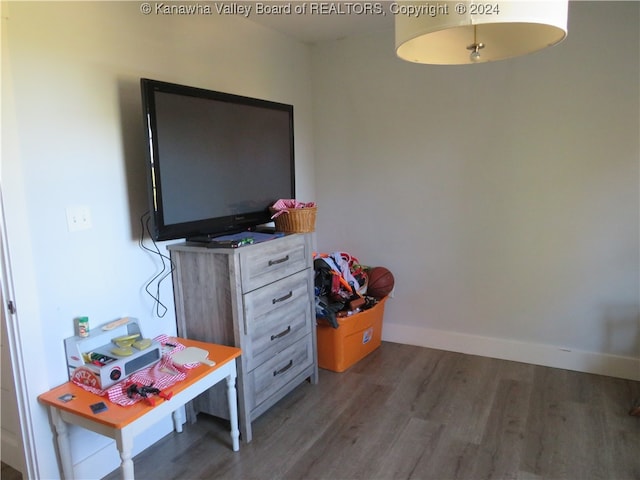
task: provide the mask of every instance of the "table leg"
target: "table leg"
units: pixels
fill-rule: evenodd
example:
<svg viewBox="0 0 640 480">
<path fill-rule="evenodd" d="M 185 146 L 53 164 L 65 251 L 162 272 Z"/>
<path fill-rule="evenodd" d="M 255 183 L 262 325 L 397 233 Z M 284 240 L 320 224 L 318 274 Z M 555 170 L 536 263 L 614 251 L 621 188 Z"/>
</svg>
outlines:
<svg viewBox="0 0 640 480">
<path fill-rule="evenodd" d="M 239 431 L 238 424 L 237 401 L 237 395 L 235 386 L 236 378 L 236 374 L 235 372 L 226 377 L 227 387 L 227 393 L 229 410 L 231 429 L 230 435 L 232 440 L 233 451 L 239 451 Z"/>
<path fill-rule="evenodd" d="M 179 409 L 177 410 L 172 413 L 172 418 L 174 427 L 174 431 L 178 433 L 182 433 L 183 430 L 182 425 L 182 420 Z"/>
<path fill-rule="evenodd" d="M 133 438 L 129 435 L 127 433 L 123 434 L 122 430 L 118 430 L 116 437 L 116 441 L 117 447 L 120 453 L 121 461 L 121 469 L 123 480 L 134 480 L 134 465 L 132 460 Z"/>
<path fill-rule="evenodd" d="M 57 441 L 62 465 L 63 473 L 65 480 L 69 480 L 74 478 L 73 467 L 71 453 L 70 441 L 68 433 L 68 427 L 65 421 L 61 417 L 58 410 L 52 406 L 50 409 L 53 422 L 55 426 L 57 435 Z"/>
</svg>

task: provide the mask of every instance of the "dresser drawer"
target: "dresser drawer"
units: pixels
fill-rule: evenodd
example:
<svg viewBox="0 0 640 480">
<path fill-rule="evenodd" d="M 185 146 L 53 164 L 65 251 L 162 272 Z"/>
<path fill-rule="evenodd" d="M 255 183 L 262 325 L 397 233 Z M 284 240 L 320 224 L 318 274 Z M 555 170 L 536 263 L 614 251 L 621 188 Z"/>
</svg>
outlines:
<svg viewBox="0 0 640 480">
<path fill-rule="evenodd" d="M 277 392 L 313 363 L 313 355 L 312 336 L 308 335 L 284 350 L 280 352 L 248 374 L 248 380 L 249 394 L 251 401 L 250 409 L 252 410 Z"/>
<path fill-rule="evenodd" d="M 245 320 L 245 335 L 250 332 L 253 319 L 266 314 L 269 312 L 276 311 L 300 299 L 304 299 L 309 304 L 312 300 L 310 297 L 312 277 L 311 270 L 304 270 L 259 289 L 249 292 L 243 296 Z"/>
<path fill-rule="evenodd" d="M 240 252 L 240 263 L 242 291 L 246 293 L 302 270 L 311 267 L 310 261 L 311 255 L 304 235 L 291 235 L 277 240 L 255 245 Z"/>
<path fill-rule="evenodd" d="M 308 296 L 297 295 L 293 300 L 275 310 L 270 310 L 260 315 L 247 315 L 248 329 L 245 349 L 243 353 L 247 371 L 251 371 L 259 365 L 301 338 L 310 334 L 313 326 L 312 310 Z"/>
</svg>

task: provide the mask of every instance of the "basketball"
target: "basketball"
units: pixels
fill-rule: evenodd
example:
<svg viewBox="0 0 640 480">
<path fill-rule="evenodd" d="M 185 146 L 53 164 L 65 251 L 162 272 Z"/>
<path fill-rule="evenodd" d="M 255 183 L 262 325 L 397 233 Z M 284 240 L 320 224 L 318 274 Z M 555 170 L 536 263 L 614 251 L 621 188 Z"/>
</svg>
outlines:
<svg viewBox="0 0 640 480">
<path fill-rule="evenodd" d="M 387 268 L 378 266 L 368 270 L 368 276 L 367 295 L 380 299 L 388 295 L 393 289 L 395 281 L 392 273 Z"/>
</svg>

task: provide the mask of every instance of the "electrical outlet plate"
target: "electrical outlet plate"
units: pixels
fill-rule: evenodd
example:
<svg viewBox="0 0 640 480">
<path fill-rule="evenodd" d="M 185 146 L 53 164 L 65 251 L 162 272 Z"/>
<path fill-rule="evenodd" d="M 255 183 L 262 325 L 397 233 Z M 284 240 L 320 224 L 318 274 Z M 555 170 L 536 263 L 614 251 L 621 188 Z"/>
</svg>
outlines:
<svg viewBox="0 0 640 480">
<path fill-rule="evenodd" d="M 68 229 L 71 232 L 89 229 L 92 227 L 90 207 L 86 206 L 72 206 L 66 208 L 66 213 Z"/>
</svg>

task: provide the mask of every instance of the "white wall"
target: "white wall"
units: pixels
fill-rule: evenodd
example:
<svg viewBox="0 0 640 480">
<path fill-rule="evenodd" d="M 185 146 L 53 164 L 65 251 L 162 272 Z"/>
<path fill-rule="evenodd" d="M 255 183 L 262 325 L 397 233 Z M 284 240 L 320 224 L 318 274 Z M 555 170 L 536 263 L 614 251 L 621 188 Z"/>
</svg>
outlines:
<svg viewBox="0 0 640 480">
<path fill-rule="evenodd" d="M 141 15 L 139 2 L 11 2 L 3 6 L 3 96 L 3 150 L 1 174 L 21 340 L 38 465 L 34 478 L 56 478 L 58 474 L 52 434 L 44 408 L 37 404 L 37 395 L 66 380 L 63 339 L 74 334 L 74 317 L 87 314 L 94 326 L 128 314 L 140 319 L 145 336 L 176 332 L 170 277 L 164 283 L 160 293 L 168 311 L 162 319 L 155 315 L 155 305 L 143 287 L 161 268 L 158 260 L 138 248 L 140 216 L 147 210 L 139 78 L 147 77 L 294 104 L 295 112 L 298 193 L 313 199 L 313 151 L 311 136 L 310 49 L 241 18 L 215 15 L 181 16 Z M 119 464 L 114 447 L 102 437 L 74 429 L 72 437 L 77 476 L 101 477 Z M 91 210 L 93 228 L 69 234 L 64 209 L 73 205 L 87 205 Z M 97 460 L 88 457 L 106 445 Z M 167 432 L 169 421 L 156 434 Z"/>
<path fill-rule="evenodd" d="M 387 305 L 385 339 L 570 365 L 572 361 L 556 357 L 557 347 L 586 353 L 575 366 L 597 370 L 609 361 L 608 373 L 628 374 L 629 359 L 638 358 L 638 221 L 638 2 L 571 4 L 569 38 L 558 47 L 528 57 L 473 67 L 431 67 L 407 64 L 393 57 L 393 31 L 323 44 L 313 50 L 237 17 L 140 15 L 138 2 L 9 2 L 2 9 L 2 184 L 29 401 L 38 466 L 35 478 L 55 478 L 58 474 L 50 425 L 36 395 L 66 379 L 62 340 L 73 333 L 73 317 L 86 313 L 95 325 L 127 313 L 140 318 L 148 335 L 174 330 L 171 285 L 165 282 L 161 295 L 170 312 L 158 319 L 142 286 L 159 270 L 158 262 L 138 248 L 138 217 L 146 210 L 138 79 L 145 76 L 295 104 L 298 197 L 319 201 L 318 242 L 322 250 L 344 249 L 358 255 L 363 262 L 388 266 L 397 277 L 397 293 Z M 65 207 L 78 204 L 91 207 L 93 229 L 72 234 L 66 230 Z M 101 440 L 74 433 L 74 454 L 78 462 L 100 447 Z M 107 447 L 105 471 L 115 466 L 114 447 Z M 77 466 L 80 474 L 95 466 L 85 461 Z"/>
<path fill-rule="evenodd" d="M 639 3 L 571 2 L 568 39 L 554 48 L 524 57 L 491 64 L 445 67 L 410 64 L 395 58 L 393 30 L 321 44 L 313 50 L 313 72 L 319 248 L 324 251 L 347 250 L 366 264 L 387 266 L 396 276 L 396 296 L 386 304 L 384 339 L 640 379 L 639 260 L 639 28 Z"/>
</svg>

